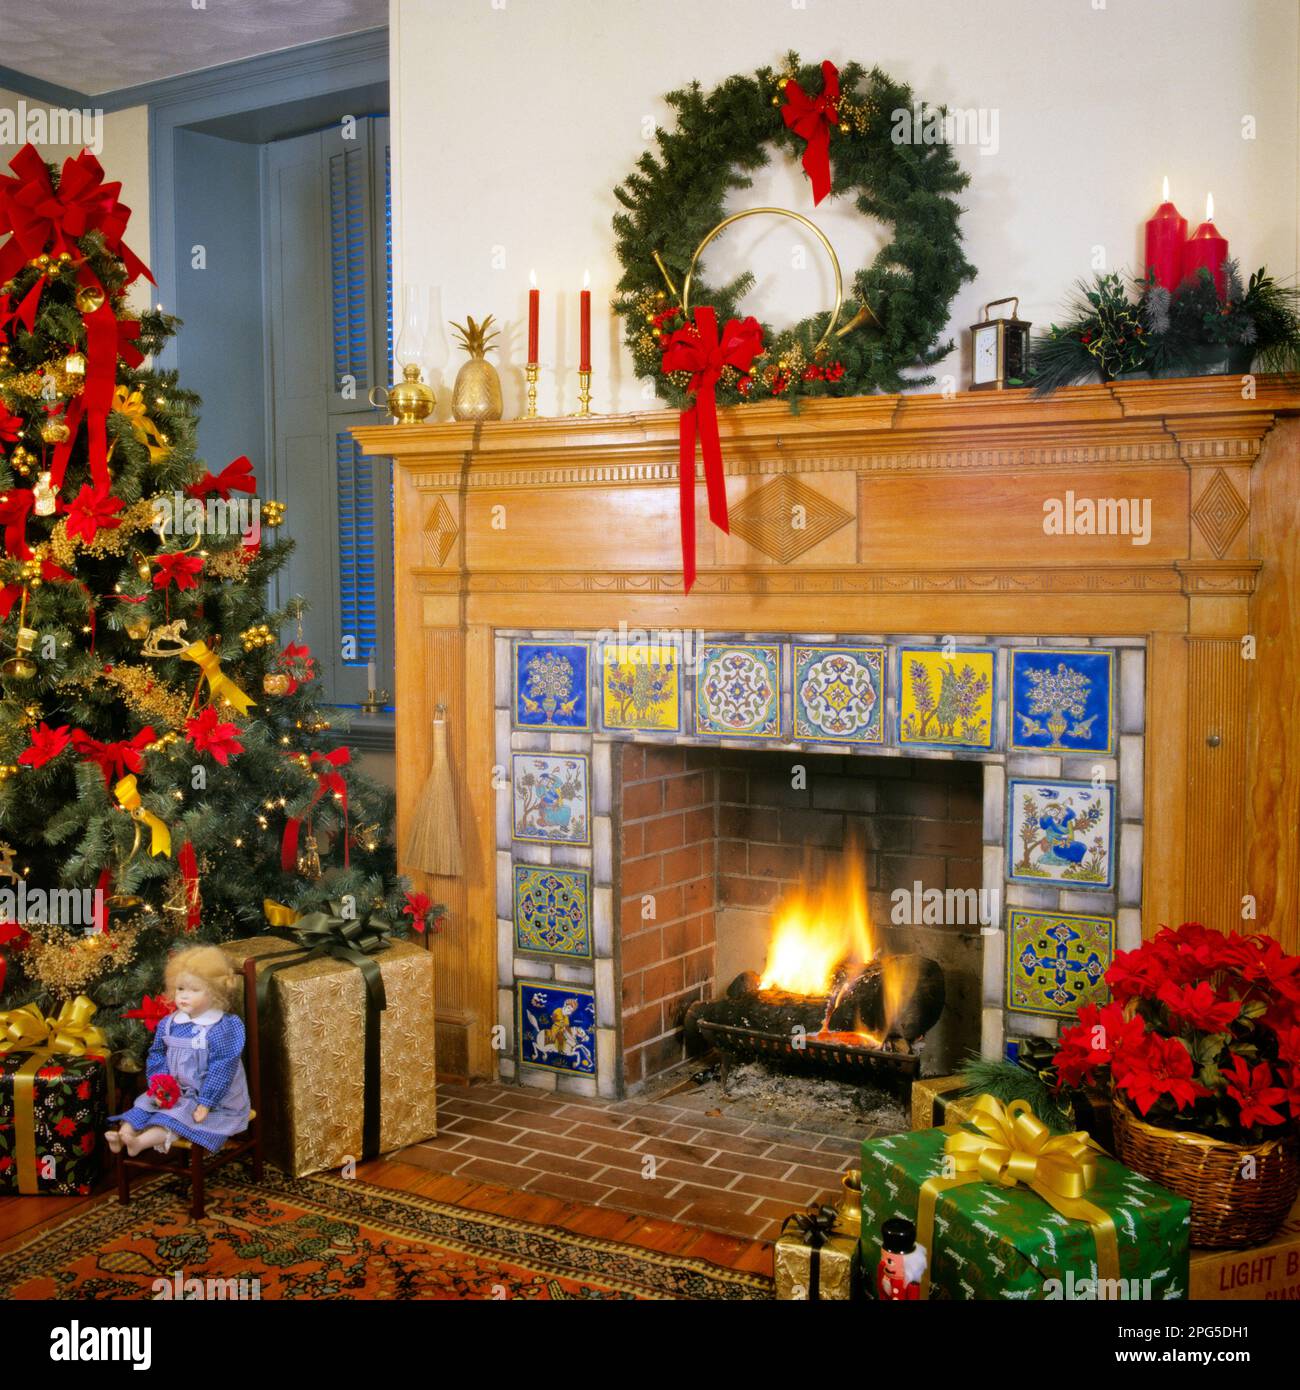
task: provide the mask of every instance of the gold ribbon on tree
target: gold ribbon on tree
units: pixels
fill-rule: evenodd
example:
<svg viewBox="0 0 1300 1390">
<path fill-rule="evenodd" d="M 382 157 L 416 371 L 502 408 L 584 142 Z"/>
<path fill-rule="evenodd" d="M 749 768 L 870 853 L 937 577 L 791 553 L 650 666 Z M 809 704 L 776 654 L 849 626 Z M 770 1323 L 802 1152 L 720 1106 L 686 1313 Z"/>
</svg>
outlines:
<svg viewBox="0 0 1300 1390">
<path fill-rule="evenodd" d="M 125 416 L 129 421 L 135 437 L 148 448 L 151 463 L 158 464 L 167 456 L 168 448 L 157 426 L 149 417 L 141 388 L 129 390 L 126 386 L 120 384 L 115 387 L 111 410 Z"/>
<path fill-rule="evenodd" d="M 144 808 L 139 794 L 135 774 L 129 774 L 117 782 L 115 792 L 118 801 L 137 823 L 136 843 L 132 849 L 132 856 L 138 847 L 140 835 L 139 824 L 149 825 L 151 833 L 151 856 L 171 856 L 171 833 L 163 820 Z"/>
<path fill-rule="evenodd" d="M 200 641 L 188 646 L 180 653 L 182 657 L 198 665 L 203 675 L 208 681 L 211 700 L 215 703 L 221 701 L 233 707 L 242 715 L 246 715 L 256 702 L 222 671 L 219 656 L 204 642 Z"/>
<path fill-rule="evenodd" d="M 994 1182 L 1007 1188 L 1025 1184 L 1062 1216 L 1089 1224 L 1096 1244 L 1099 1279 L 1119 1278 L 1118 1240 L 1113 1217 L 1083 1196 L 1096 1183 L 1098 1147 L 1083 1131 L 1054 1136 L 1025 1100 L 1014 1100 L 1006 1107 L 990 1093 L 977 1098 L 965 1123 L 979 1132 L 962 1127 L 946 1129 L 945 1168 L 955 1175 L 930 1178 L 920 1188 L 916 1240 L 931 1254 L 922 1287 L 922 1297 L 928 1297 L 936 1204 L 941 1192 L 976 1182 Z"/>
<path fill-rule="evenodd" d="M 91 1022 L 98 1006 L 85 994 L 63 1003 L 57 1016 L 47 1018 L 33 1003 L 0 1014 L 0 1056 L 12 1052 L 31 1053 L 13 1074 L 13 1102 L 18 1191 L 31 1196 L 39 1191 L 34 1110 L 36 1073 L 59 1055 L 85 1056 L 92 1049 L 108 1049 L 107 1037 Z M 112 1079 L 110 1069 L 108 1074 L 111 1091 Z"/>
</svg>

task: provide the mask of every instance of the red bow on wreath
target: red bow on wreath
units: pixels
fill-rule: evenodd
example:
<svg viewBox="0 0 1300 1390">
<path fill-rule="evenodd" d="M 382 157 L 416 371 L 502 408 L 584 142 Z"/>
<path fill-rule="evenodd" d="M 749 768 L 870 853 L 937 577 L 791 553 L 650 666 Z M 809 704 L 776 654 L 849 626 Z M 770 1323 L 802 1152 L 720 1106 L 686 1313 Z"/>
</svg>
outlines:
<svg viewBox="0 0 1300 1390">
<path fill-rule="evenodd" d="M 223 501 L 230 501 L 231 490 L 238 490 L 253 494 L 256 489 L 256 481 L 250 460 L 245 456 L 240 456 L 215 475 L 208 470 L 200 480 L 186 487 L 187 496 L 204 499 L 215 492 Z"/>
<path fill-rule="evenodd" d="M 840 96 L 839 71 L 833 63 L 827 60 L 822 63 L 823 90 L 820 96 L 813 97 L 804 92 L 797 81 L 791 77 L 784 85 L 785 103 L 782 108 L 782 115 L 787 126 L 807 142 L 801 164 L 811 181 L 815 205 L 820 203 L 831 191 L 829 144 L 831 128 L 838 125 L 838 103 Z"/>
<path fill-rule="evenodd" d="M 695 444 L 698 436 L 703 459 L 710 518 L 724 533 L 730 531 L 714 390 L 724 368 L 730 366 L 744 374 L 763 349 L 761 327 L 753 317 L 728 320 L 719 338 L 714 308 L 701 304 L 694 312 L 694 324 L 673 332 L 663 357 L 663 372 L 687 371 L 693 374 L 687 388 L 694 403 L 679 415 L 679 470 L 681 533 L 685 591 L 689 592 L 695 580 Z"/>
<path fill-rule="evenodd" d="M 300 827 L 324 796 L 332 793 L 338 796 L 343 809 L 344 819 L 344 866 L 350 867 L 348 824 L 348 794 L 346 781 L 338 769 L 348 765 L 350 761 L 350 750 L 346 747 L 340 747 L 327 754 L 312 752 L 309 759 L 318 776 L 317 790 L 304 815 L 287 818 L 282 842 L 282 870 L 289 874 L 296 870 Z"/>
</svg>

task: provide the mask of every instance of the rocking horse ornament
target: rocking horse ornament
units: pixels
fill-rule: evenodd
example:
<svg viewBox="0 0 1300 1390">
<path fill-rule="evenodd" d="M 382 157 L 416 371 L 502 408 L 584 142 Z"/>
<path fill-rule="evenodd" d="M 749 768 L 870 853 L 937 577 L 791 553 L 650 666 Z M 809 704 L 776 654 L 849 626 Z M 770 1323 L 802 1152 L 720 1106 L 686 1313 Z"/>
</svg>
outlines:
<svg viewBox="0 0 1300 1390">
<path fill-rule="evenodd" d="M 657 392 L 682 411 L 679 445 L 683 571 L 688 592 L 695 579 L 694 534 L 695 440 L 700 442 L 711 520 L 727 530 L 725 476 L 717 429 L 716 407 L 770 399 L 853 395 L 929 384 L 933 377 L 902 377 L 903 370 L 932 365 L 953 349 L 942 339 L 953 295 L 976 272 L 961 253 L 957 194 L 968 181 L 946 144 L 928 146 L 924 160 L 892 138 L 891 113 L 916 104 L 910 88 L 857 64 L 805 66 L 791 53 L 780 76 L 765 68 L 752 76 L 736 75 L 706 94 L 697 83 L 666 98 L 677 114 L 677 129 L 657 131 L 658 150 L 641 156 L 637 169 L 614 192 L 625 209 L 614 220 L 623 272 L 615 308 L 623 315 L 638 374 L 654 380 Z M 779 332 L 738 313 L 738 302 L 754 282 L 747 271 L 720 287 L 695 286 L 699 307 L 689 307 L 696 266 L 705 247 L 735 220 L 759 214 L 787 216 L 803 224 L 830 255 L 836 282 L 835 305 Z M 724 217 L 724 200 L 730 190 L 750 185 L 743 172 L 766 163 L 768 142 L 801 159 L 815 206 L 832 194 L 854 192 L 857 211 L 894 228 L 875 260 L 852 277 L 849 321 L 836 329 L 845 298 L 839 262 L 825 234 L 802 214 L 781 208 L 752 208 Z M 677 271 L 685 273 L 680 295 L 673 278 Z"/>
</svg>

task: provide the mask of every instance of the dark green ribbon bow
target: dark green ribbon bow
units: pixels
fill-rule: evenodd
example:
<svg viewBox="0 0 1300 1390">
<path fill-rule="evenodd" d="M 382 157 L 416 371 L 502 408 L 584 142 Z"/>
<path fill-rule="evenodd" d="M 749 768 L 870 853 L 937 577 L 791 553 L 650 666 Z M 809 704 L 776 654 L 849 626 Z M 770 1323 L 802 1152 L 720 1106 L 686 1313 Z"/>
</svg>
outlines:
<svg viewBox="0 0 1300 1390">
<path fill-rule="evenodd" d="M 345 915 L 341 901 L 329 900 L 328 909 L 305 914 L 286 926 L 273 926 L 265 933 L 292 942 L 297 949 L 279 954 L 274 963 L 259 971 L 257 980 L 259 1021 L 267 1016 L 272 978 L 281 970 L 322 958 L 331 958 L 352 964 L 362 972 L 365 990 L 363 1140 L 362 1157 L 369 1160 L 379 1154 L 381 1110 L 380 1015 L 386 1008 L 386 994 L 380 968 L 373 957 L 389 947 L 394 927 L 387 920 L 372 913 L 364 919 Z"/>
<path fill-rule="evenodd" d="M 810 1252 L 809 1265 L 809 1301 L 818 1301 L 820 1289 L 820 1250 L 829 1240 L 833 1232 L 838 1213 L 832 1206 L 822 1204 L 810 1206 L 806 1212 L 793 1213 L 784 1220 L 781 1234 L 792 1224 L 800 1231 Z"/>
</svg>

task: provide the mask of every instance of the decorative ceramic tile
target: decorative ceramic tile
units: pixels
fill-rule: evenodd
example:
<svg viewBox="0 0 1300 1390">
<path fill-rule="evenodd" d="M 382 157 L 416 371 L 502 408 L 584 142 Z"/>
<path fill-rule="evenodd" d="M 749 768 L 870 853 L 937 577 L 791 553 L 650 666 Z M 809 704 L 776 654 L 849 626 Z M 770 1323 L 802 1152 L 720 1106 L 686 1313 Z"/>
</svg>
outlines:
<svg viewBox="0 0 1300 1390">
<path fill-rule="evenodd" d="M 1108 650 L 1017 648 L 1010 652 L 1010 715 L 1009 748 L 1019 751 L 1109 754 L 1112 750 L 1114 652 Z"/>
<path fill-rule="evenodd" d="M 669 644 L 627 644 L 610 642 L 601 649 L 602 695 L 602 725 L 607 730 L 680 732 L 681 661 L 679 648 Z"/>
<path fill-rule="evenodd" d="M 588 757 L 584 754 L 562 755 L 514 753 L 512 757 L 513 837 L 518 840 L 587 845 L 590 841 Z"/>
<path fill-rule="evenodd" d="M 591 989 L 565 984 L 558 985 L 518 980 L 516 984 L 516 1031 L 519 1059 L 522 1064 L 563 1072 L 594 1076 L 596 1072 L 595 1052 L 596 1046 L 595 995 Z"/>
<path fill-rule="evenodd" d="M 590 726 L 588 692 L 589 645 L 583 642 L 545 643 L 519 639 L 513 645 L 514 691 L 514 727 L 524 729 L 587 730 Z"/>
<path fill-rule="evenodd" d="M 1011 1011 L 1053 1017 L 1074 1016 L 1083 1003 L 1105 1003 L 1109 996 L 1102 977 L 1112 961 L 1116 921 L 1112 918 L 1008 908 L 1006 953 L 1007 963 L 1006 1006 Z"/>
<path fill-rule="evenodd" d="M 696 681 L 696 732 L 710 735 L 775 738 L 780 736 L 781 648 L 775 645 L 705 643 L 700 645 Z"/>
<path fill-rule="evenodd" d="M 514 867 L 514 916 L 516 949 L 520 951 L 589 959 L 593 955 L 590 925 L 590 876 L 586 871 L 516 863 Z"/>
<path fill-rule="evenodd" d="M 996 653 L 992 649 L 967 647 L 903 647 L 899 649 L 898 663 L 899 743 L 907 746 L 949 749 L 990 749 L 994 748 L 995 674 Z"/>
<path fill-rule="evenodd" d="M 1013 880 L 1039 884 L 1052 883 L 1087 889 L 1110 889 L 1114 881 L 1114 787 L 1085 782 L 1014 779 L 1009 779 L 1008 848 L 1009 877 Z"/>
<path fill-rule="evenodd" d="M 795 737 L 818 741 L 883 743 L 885 648 L 795 646 L 793 654 L 794 682 Z"/>
</svg>

